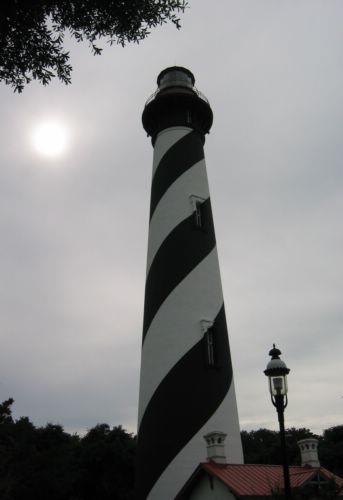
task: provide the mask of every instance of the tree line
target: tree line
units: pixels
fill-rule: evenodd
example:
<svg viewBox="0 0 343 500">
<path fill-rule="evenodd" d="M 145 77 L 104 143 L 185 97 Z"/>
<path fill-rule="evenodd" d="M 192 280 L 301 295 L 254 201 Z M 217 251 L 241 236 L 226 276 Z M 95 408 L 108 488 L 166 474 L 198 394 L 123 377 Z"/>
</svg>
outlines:
<svg viewBox="0 0 343 500">
<path fill-rule="evenodd" d="M 290 465 L 301 465 L 301 456 L 297 441 L 309 437 L 313 437 L 319 439 L 318 450 L 319 460 L 321 465 L 337 475 L 343 477 L 343 425 L 340 425 L 325 429 L 322 435 L 313 434 L 308 428 L 293 428 L 286 429 L 287 451 Z M 261 428 L 263 429 L 249 431 L 241 431 L 241 435 L 245 461 L 245 463 L 272 464 L 281 464 L 279 432 Z"/>
<path fill-rule="evenodd" d="M 49 423 L 42 427 L 36 427 L 26 416 L 14 420 L 11 409 L 14 399 L 10 399 L 0 404 L 0 499 L 8 500 L 133 500 L 134 471 L 136 442 L 136 437 L 119 426 L 111 427 L 106 424 L 99 424 L 92 428 L 83 436 L 66 433 L 62 426 Z M 300 464 L 300 455 L 296 442 L 306 437 L 316 437 L 320 440 L 319 449 L 321 465 L 343 477 L 343 425 L 325 430 L 322 436 L 317 436 L 305 428 L 292 428 L 287 430 L 287 440 L 290 463 Z M 250 431 L 242 431 L 241 435 L 246 463 L 280 464 L 278 432 L 265 429 Z"/>
</svg>

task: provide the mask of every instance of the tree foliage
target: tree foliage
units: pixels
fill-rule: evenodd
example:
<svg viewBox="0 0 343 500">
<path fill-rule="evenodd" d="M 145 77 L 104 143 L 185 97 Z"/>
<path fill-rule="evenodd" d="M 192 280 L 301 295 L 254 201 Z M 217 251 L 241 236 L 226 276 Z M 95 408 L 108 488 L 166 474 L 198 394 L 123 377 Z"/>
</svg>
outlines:
<svg viewBox="0 0 343 500">
<path fill-rule="evenodd" d="M 119 426 L 111 428 L 106 424 L 97 425 L 83 437 L 66 433 L 60 425 L 48 424 L 43 427 L 35 427 L 26 416 L 15 420 L 11 417 L 10 407 L 14 400 L 8 400 L 0 405 L 0 500 L 92 500 L 133 500 L 135 438 Z"/>
<path fill-rule="evenodd" d="M 320 449 L 319 449 L 322 462 L 325 463 L 327 468 L 334 473 L 343 477 L 343 425 L 339 425 L 325 430 L 323 434 L 323 437 L 320 443 Z"/>
<path fill-rule="evenodd" d="M 241 434 L 242 442 L 246 463 L 273 464 L 282 464 L 282 458 L 280 452 L 280 441 L 279 432 L 261 428 L 263 429 L 249 431 L 242 431 Z M 318 436 L 312 433 L 309 429 L 303 428 L 298 429 L 294 428 L 286 429 L 289 463 L 296 465 L 300 464 L 300 454 L 297 441 L 309 437 L 314 437 L 318 438 Z"/>
<path fill-rule="evenodd" d="M 26 417 L 14 419 L 11 412 L 12 398 L 0 404 L 0 500 L 133 500 L 135 451 L 137 439 L 119 426 L 111 428 L 106 424 L 99 424 L 92 428 L 82 437 L 68 433 L 59 425 L 49 423 L 42 427 L 37 427 Z M 279 433 L 266 429 L 241 432 L 245 459 L 245 463 L 280 464 L 280 452 Z M 336 426 L 324 431 L 323 436 L 319 436 L 319 455 L 322 466 L 343 477 L 343 426 Z M 318 437 L 306 428 L 292 428 L 286 430 L 289 459 L 291 464 L 300 464 L 300 457 L 297 441 L 306 437 Z M 337 492 L 335 483 L 331 482 L 321 493 L 321 498 L 333 498 Z M 313 492 L 305 488 L 294 492 L 294 498 L 300 500 L 312 497 Z M 280 492 L 275 492 L 275 498 L 280 498 Z"/>
<path fill-rule="evenodd" d="M 325 430 L 322 436 L 314 434 L 308 428 L 292 428 L 286 429 L 286 438 L 288 459 L 290 464 L 296 465 L 300 465 L 301 461 L 301 456 L 297 442 L 302 439 L 309 437 L 314 437 L 319 440 L 318 451 L 320 463 L 326 468 L 333 473 L 343 477 L 343 425 L 333 427 Z M 245 463 L 268 464 L 282 464 L 282 458 L 280 448 L 280 441 L 279 432 L 266 429 L 257 429 L 259 430 L 245 431 L 241 432 L 242 443 L 244 452 Z"/>
<path fill-rule="evenodd" d="M 150 29 L 170 21 L 178 28 L 180 27 L 178 14 L 184 11 L 187 0 L 17 0 L 2 0 L 0 8 L 0 80 L 14 87 L 15 91 L 21 92 L 26 84 L 35 79 L 45 85 L 55 77 L 67 84 L 71 82 L 71 74 L 72 68 L 69 62 L 69 53 L 64 47 L 64 38 L 66 33 L 79 42 L 84 40 L 88 42 L 94 55 L 100 54 L 102 49 L 97 46 L 97 41 L 103 38 L 110 44 L 119 44 L 123 46 L 130 42 L 139 42 L 149 34 Z"/>
</svg>

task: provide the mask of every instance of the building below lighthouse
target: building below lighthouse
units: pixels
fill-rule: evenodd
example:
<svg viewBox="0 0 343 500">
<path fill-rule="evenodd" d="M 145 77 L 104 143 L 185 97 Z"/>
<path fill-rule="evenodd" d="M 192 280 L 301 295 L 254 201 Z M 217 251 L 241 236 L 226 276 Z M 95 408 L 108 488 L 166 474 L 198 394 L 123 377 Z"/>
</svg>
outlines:
<svg viewBox="0 0 343 500">
<path fill-rule="evenodd" d="M 139 403 L 136 500 L 173 500 L 203 456 L 203 437 L 217 430 L 227 435 L 229 463 L 243 463 L 243 457 L 222 289 L 203 146 L 213 120 L 212 110 L 206 98 L 194 87 L 195 79 L 190 71 L 181 67 L 170 67 L 161 72 L 157 79 L 158 89 L 146 103 L 142 118 L 144 128 L 151 138 L 154 149 L 143 329 Z"/>
</svg>

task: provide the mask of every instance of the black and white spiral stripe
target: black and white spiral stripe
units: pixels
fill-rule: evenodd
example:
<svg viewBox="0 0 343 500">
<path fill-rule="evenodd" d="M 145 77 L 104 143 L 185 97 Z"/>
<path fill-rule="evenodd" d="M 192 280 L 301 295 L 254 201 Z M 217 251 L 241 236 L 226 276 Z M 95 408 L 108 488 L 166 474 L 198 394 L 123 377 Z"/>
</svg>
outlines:
<svg viewBox="0 0 343 500">
<path fill-rule="evenodd" d="M 185 127 L 173 127 L 164 130 L 157 136 L 154 152 L 154 167 L 152 185 L 142 353 L 139 414 L 137 481 L 137 499 L 142 500 L 168 500 L 173 498 L 194 469 L 205 457 L 205 446 L 202 436 L 210 431 L 219 430 L 229 433 L 231 461 L 241 462 L 242 458 L 236 402 L 232 380 L 232 371 L 218 261 L 203 147 L 203 138 L 196 132 Z M 201 326 L 203 321 L 213 323 L 216 359 L 215 366 L 209 368 L 206 358 L 205 336 Z M 201 228 L 195 227 L 193 197 L 201 201 Z"/>
</svg>

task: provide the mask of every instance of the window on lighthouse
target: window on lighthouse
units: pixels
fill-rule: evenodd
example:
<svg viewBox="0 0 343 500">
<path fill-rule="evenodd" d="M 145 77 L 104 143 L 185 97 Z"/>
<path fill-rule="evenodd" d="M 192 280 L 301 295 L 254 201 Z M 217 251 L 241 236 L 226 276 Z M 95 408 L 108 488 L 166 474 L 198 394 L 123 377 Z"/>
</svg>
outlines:
<svg viewBox="0 0 343 500">
<path fill-rule="evenodd" d="M 207 362 L 208 366 L 214 366 L 215 364 L 214 340 L 214 333 L 213 328 L 209 328 L 206 333 L 205 342 L 206 340 L 206 346 Z"/>
<path fill-rule="evenodd" d="M 193 211 L 193 221 L 194 227 L 198 229 L 202 229 L 204 226 L 203 208 L 202 206 L 205 200 L 199 196 L 191 195 L 190 198 L 191 203 Z"/>
<path fill-rule="evenodd" d="M 195 227 L 200 228 L 202 228 L 203 224 L 202 215 L 202 207 L 201 209 L 202 202 L 198 201 L 195 202 L 194 219 Z"/>
</svg>

